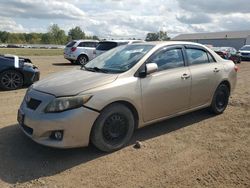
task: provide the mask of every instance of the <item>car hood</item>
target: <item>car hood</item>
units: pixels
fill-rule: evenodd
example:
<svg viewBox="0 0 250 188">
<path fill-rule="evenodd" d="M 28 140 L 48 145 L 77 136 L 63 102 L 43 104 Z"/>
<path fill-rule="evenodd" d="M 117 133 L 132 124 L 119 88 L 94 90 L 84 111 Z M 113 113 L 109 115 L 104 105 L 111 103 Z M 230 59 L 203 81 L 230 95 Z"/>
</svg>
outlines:
<svg viewBox="0 0 250 188">
<path fill-rule="evenodd" d="M 239 50 L 240 53 L 250 53 L 250 51 L 244 50 Z"/>
<path fill-rule="evenodd" d="M 112 82 L 116 79 L 118 75 L 116 74 L 108 74 L 93 72 L 88 71 L 78 69 L 80 70 L 74 70 L 56 73 L 51 75 L 44 79 L 33 84 L 33 89 L 37 90 L 42 92 L 51 94 L 57 97 L 62 96 L 71 96 L 76 95 L 87 90 L 107 84 Z"/>
</svg>

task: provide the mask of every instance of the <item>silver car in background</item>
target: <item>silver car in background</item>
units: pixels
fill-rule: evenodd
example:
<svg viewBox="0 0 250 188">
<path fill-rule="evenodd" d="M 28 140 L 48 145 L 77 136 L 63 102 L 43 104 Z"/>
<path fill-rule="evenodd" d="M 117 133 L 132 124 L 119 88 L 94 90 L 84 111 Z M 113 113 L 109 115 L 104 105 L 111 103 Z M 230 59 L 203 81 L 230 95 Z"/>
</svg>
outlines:
<svg viewBox="0 0 250 188">
<path fill-rule="evenodd" d="M 73 64 L 79 64 L 83 65 L 87 63 L 87 62 L 91 60 L 96 56 L 94 55 L 95 49 L 99 41 L 95 40 L 73 40 L 67 44 L 64 50 L 64 58 L 68 60 Z"/>
<path fill-rule="evenodd" d="M 221 114 L 226 109 L 230 95 L 236 86 L 237 66 L 231 61 L 223 59 L 212 50 L 200 44 L 184 42 L 168 42 L 152 42 L 119 46 L 97 57 L 81 68 L 54 74 L 32 85 L 28 90 L 18 112 L 18 120 L 20 127 L 26 135 L 38 143 L 48 146 L 60 148 L 66 148 L 86 146 L 91 142 L 100 150 L 108 152 L 117 150 L 127 145 L 132 136 L 135 129 L 160 121 L 196 110 L 209 107 L 214 114 Z"/>
</svg>

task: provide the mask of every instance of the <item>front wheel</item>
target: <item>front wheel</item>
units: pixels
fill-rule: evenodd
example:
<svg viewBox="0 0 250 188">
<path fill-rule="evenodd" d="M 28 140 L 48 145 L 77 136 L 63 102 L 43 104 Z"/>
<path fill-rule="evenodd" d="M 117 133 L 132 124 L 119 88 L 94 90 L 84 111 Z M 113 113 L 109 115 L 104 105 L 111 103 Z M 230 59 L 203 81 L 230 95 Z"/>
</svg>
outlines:
<svg viewBox="0 0 250 188">
<path fill-rule="evenodd" d="M 110 152 L 115 151 L 125 146 L 130 140 L 132 136 L 134 131 L 135 123 L 134 117 L 131 111 L 125 106 L 121 104 L 112 104 L 104 109 L 99 116 L 96 121 L 92 129 L 91 136 L 91 142 L 100 150 L 106 152 Z"/>
<path fill-rule="evenodd" d="M 23 82 L 24 82 L 22 74 L 14 70 L 8 70 L 0 74 L 0 87 L 5 90 L 13 90 L 21 88 L 23 86 Z"/>
<path fill-rule="evenodd" d="M 228 104 L 230 91 L 229 90 L 228 86 L 227 86 L 224 84 L 220 84 L 216 90 L 213 97 L 212 103 L 210 107 L 211 111 L 216 114 L 220 114 L 223 113 L 226 108 Z"/>
</svg>

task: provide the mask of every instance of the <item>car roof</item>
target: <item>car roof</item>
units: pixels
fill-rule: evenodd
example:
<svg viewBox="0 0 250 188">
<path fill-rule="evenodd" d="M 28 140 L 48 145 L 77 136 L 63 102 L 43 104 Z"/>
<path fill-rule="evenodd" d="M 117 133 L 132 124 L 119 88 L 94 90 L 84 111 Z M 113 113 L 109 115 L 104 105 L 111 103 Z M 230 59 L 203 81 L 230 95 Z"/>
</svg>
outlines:
<svg viewBox="0 0 250 188">
<path fill-rule="evenodd" d="M 100 42 L 97 40 L 85 40 L 82 39 L 78 40 L 72 40 L 75 42 Z"/>
<path fill-rule="evenodd" d="M 100 41 L 100 43 L 103 42 L 116 42 L 120 43 L 125 42 L 145 42 L 142 40 L 102 40 L 104 41 Z"/>
<path fill-rule="evenodd" d="M 209 48 L 199 43 L 192 42 L 182 41 L 151 41 L 153 42 L 140 43 L 143 44 L 149 44 L 161 47 L 161 46 L 164 47 L 162 46 L 177 45 L 194 45 L 202 47 Z M 134 45 L 136 45 L 135 43 Z"/>
</svg>

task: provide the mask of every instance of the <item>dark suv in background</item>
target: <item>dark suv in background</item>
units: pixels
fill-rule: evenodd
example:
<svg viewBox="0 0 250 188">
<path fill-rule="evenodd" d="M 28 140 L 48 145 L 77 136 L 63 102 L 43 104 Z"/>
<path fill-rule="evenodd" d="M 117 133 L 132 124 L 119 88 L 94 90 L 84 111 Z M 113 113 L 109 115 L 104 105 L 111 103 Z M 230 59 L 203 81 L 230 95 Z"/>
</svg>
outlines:
<svg viewBox="0 0 250 188">
<path fill-rule="evenodd" d="M 107 41 L 103 41 L 99 42 L 96 48 L 95 55 L 98 56 L 103 53 L 109 50 L 118 46 L 129 44 L 138 43 L 145 42 L 142 40 L 105 40 Z"/>
</svg>

